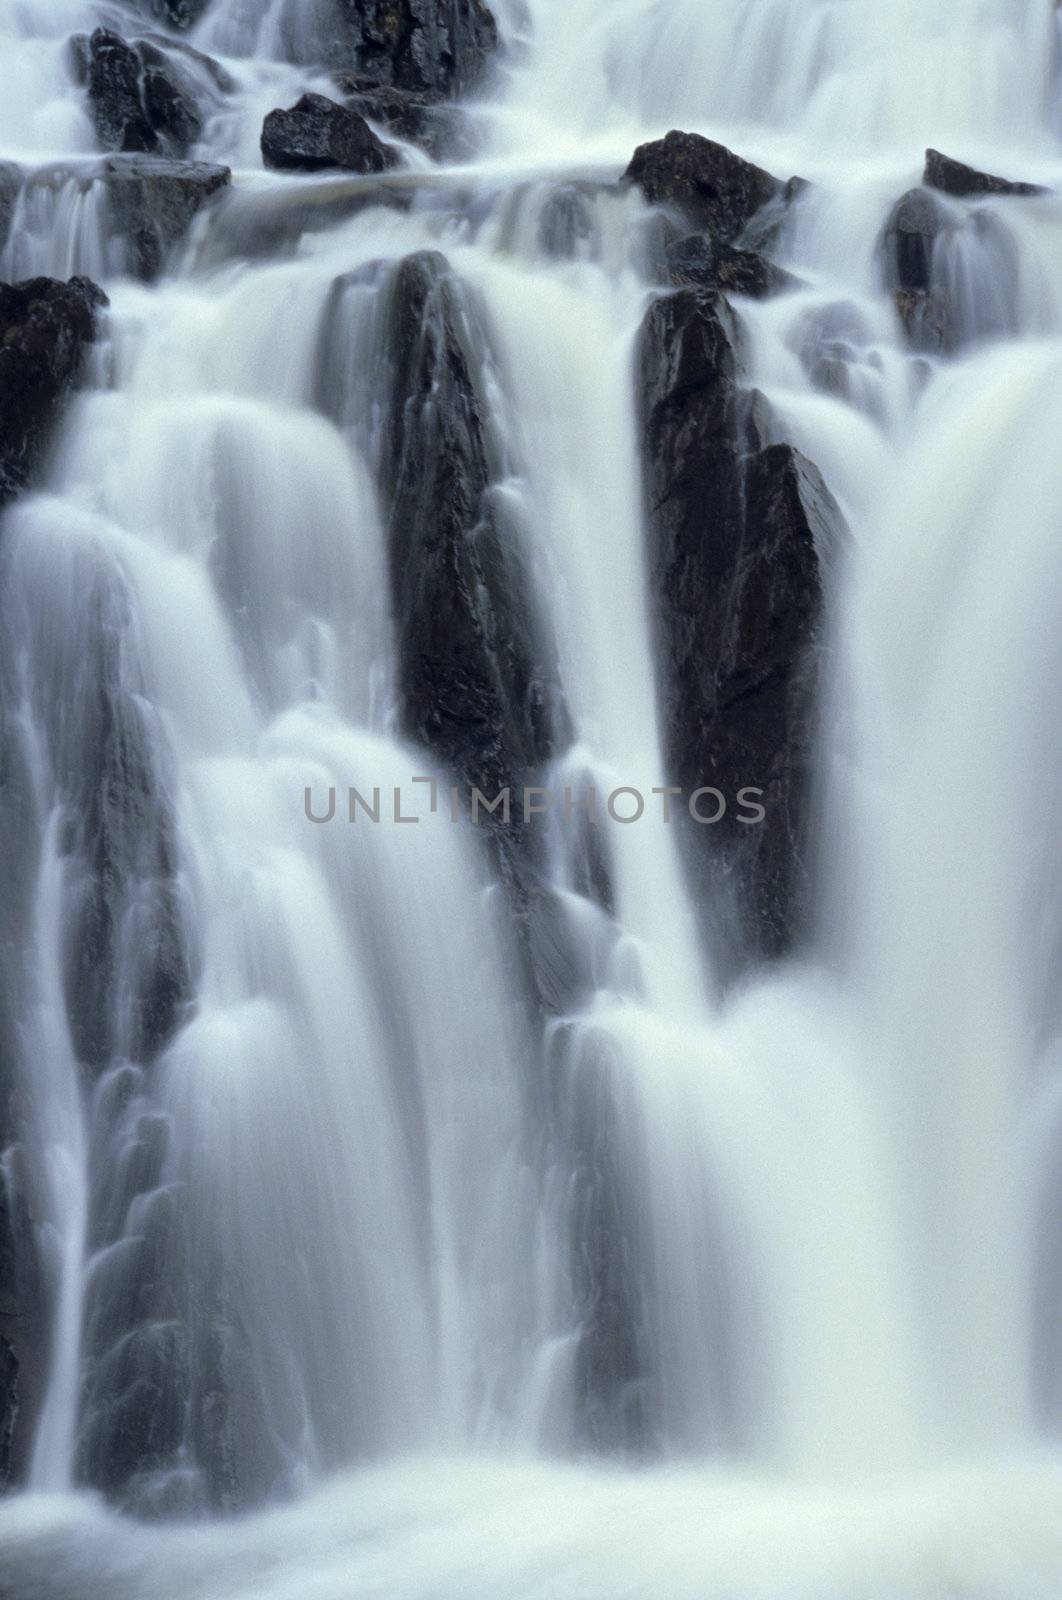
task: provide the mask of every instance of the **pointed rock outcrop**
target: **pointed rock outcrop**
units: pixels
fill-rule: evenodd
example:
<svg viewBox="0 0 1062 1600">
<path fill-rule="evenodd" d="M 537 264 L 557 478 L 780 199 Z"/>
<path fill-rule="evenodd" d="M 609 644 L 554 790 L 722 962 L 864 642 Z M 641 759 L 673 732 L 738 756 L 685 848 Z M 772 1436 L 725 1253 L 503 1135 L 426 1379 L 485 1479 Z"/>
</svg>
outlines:
<svg viewBox="0 0 1062 1600">
<path fill-rule="evenodd" d="M 822 613 L 822 561 L 843 527 L 840 512 L 813 465 L 789 444 L 768 443 L 741 381 L 737 327 L 722 296 L 690 287 L 656 301 L 647 314 L 641 345 L 642 402 L 645 434 L 650 576 L 660 665 L 665 755 L 670 777 L 686 791 L 715 788 L 727 803 L 724 813 L 711 825 L 691 825 L 687 840 L 704 899 L 717 909 L 725 903 L 740 946 L 753 955 L 778 955 L 790 946 L 801 925 L 805 873 L 803 853 L 816 664 Z M 715 817 L 719 801 L 707 796 L 699 812 Z M 762 791 L 743 806 L 738 800 L 745 789 Z M 763 807 L 763 820 L 751 821 L 756 804 Z"/>
</svg>

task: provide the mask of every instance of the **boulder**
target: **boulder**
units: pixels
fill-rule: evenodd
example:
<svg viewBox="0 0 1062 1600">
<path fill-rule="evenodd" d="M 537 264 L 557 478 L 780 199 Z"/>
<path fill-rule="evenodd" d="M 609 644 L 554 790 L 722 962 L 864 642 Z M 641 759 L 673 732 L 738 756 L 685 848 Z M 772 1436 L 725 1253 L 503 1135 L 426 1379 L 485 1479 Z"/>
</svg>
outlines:
<svg viewBox="0 0 1062 1600">
<path fill-rule="evenodd" d="M 352 68 L 368 82 L 421 94 L 433 100 L 453 99 L 472 88 L 482 77 L 499 40 L 495 18 L 483 0 L 337 0 L 345 26 L 344 49 L 353 53 Z"/>
<path fill-rule="evenodd" d="M 1042 187 L 1026 182 L 1013 181 L 982 172 L 930 148 L 927 152 L 922 182 L 926 186 L 958 198 L 967 198 L 991 195 L 1010 195 L 1031 196 L 1049 192 Z"/>
<path fill-rule="evenodd" d="M 95 337 L 98 310 L 107 304 L 106 295 L 86 278 L 73 278 L 67 284 L 45 277 L 13 285 L 0 284 L 0 507 L 9 502 L 30 483 L 42 459 L 57 419 L 81 369 L 85 348 Z"/>
<path fill-rule="evenodd" d="M 103 162 L 95 175 L 107 188 L 114 231 L 126 241 L 129 271 L 143 281 L 152 282 L 160 275 L 171 251 L 183 240 L 197 214 L 229 184 L 232 176 L 229 168 L 196 162 L 181 162 L 149 156 L 113 156 Z"/>
<path fill-rule="evenodd" d="M 140 41 L 134 46 L 109 30 L 99 28 L 89 37 L 77 36 L 70 42 L 76 73 L 86 89 L 93 122 L 101 147 L 112 151 L 168 154 L 182 158 L 201 136 L 204 124 L 193 95 L 170 65 L 165 54 L 149 41 Z"/>
<path fill-rule="evenodd" d="M 553 753 L 563 732 L 554 652 L 543 638 L 531 585 L 514 532 L 493 489 L 501 470 L 491 432 L 481 364 L 489 359 L 489 342 L 477 305 L 440 254 L 421 253 L 405 259 L 394 272 L 389 289 L 388 336 L 391 377 L 381 474 L 388 519 L 388 541 L 404 732 L 429 748 L 457 777 L 492 797 L 504 786 L 522 787 Z M 515 811 L 513 824 L 497 834 L 506 849 L 520 831 Z"/>
<path fill-rule="evenodd" d="M 720 295 L 689 287 L 652 304 L 641 341 L 642 404 L 646 446 L 650 572 L 660 664 L 665 760 L 672 780 L 688 792 L 714 786 L 728 798 L 727 814 L 714 826 L 689 826 L 687 844 L 705 903 L 730 902 L 741 947 L 754 955 L 778 956 L 790 946 L 801 924 L 803 867 L 802 851 L 815 654 L 822 609 L 821 554 L 840 529 L 841 515 L 813 466 L 788 444 L 768 444 L 741 385 L 736 324 Z M 737 793 L 745 787 L 762 789 L 766 819 L 758 824 L 742 823 Z"/>
<path fill-rule="evenodd" d="M 715 242 L 734 243 L 758 211 L 771 201 L 785 196 L 785 186 L 769 173 L 739 157 L 725 147 L 699 135 L 672 130 L 662 139 L 638 147 L 624 176 L 624 181 L 638 186 L 650 203 L 672 207 L 699 229 L 707 231 Z"/>
<path fill-rule="evenodd" d="M 313 171 L 335 168 L 361 173 L 381 173 L 398 164 L 397 154 L 374 135 L 363 117 L 320 94 L 305 94 L 291 109 L 272 111 L 265 119 L 261 140 L 263 159 L 267 166 L 281 169 Z"/>
</svg>

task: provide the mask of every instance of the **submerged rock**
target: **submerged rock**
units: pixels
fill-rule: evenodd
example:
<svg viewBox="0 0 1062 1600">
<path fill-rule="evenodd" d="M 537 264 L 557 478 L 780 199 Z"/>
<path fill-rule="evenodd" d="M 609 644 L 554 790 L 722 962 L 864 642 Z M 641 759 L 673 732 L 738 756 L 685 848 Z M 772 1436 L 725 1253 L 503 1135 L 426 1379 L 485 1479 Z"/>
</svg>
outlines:
<svg viewBox="0 0 1062 1600">
<path fill-rule="evenodd" d="M 638 147 L 624 176 L 626 182 L 636 184 L 651 203 L 673 207 L 718 242 L 733 243 L 760 209 L 785 193 L 785 186 L 769 173 L 738 156 L 720 144 L 699 135 L 672 130 L 662 139 Z"/>
<path fill-rule="evenodd" d="M 1019 256 L 1007 222 L 990 207 L 965 204 L 923 187 L 906 192 L 891 210 L 878 245 L 885 285 L 891 292 L 910 347 L 919 353 L 948 355 L 976 340 L 1019 332 Z"/>
<path fill-rule="evenodd" d="M 892 291 L 895 305 L 909 343 L 915 351 L 935 353 L 948 349 L 954 342 L 949 325 L 949 308 L 935 278 L 933 265 L 937 240 L 949 225 L 949 214 L 945 204 L 923 187 L 906 192 L 894 206 L 883 231 L 880 249 L 883 258 L 886 287 Z"/>
<path fill-rule="evenodd" d="M 471 147 L 468 119 L 457 106 L 436 103 L 427 95 L 385 86 L 375 85 L 355 74 L 337 77 L 337 86 L 343 93 L 346 107 L 369 122 L 378 124 L 392 136 L 418 147 L 435 159 L 469 153 Z"/>
<path fill-rule="evenodd" d="M 203 133 L 203 120 L 193 95 L 171 67 L 164 52 L 145 39 L 132 45 L 115 33 L 99 27 L 90 37 L 76 36 L 71 42 L 77 75 L 86 88 L 94 126 L 101 146 L 107 150 L 184 156 Z"/>
<path fill-rule="evenodd" d="M 0 162 L 0 252 L 7 245 L 15 212 L 15 208 L 24 182 L 24 174 L 16 164 L 11 162 Z"/>
<path fill-rule="evenodd" d="M 666 248 L 666 263 L 671 282 L 677 287 L 690 286 L 760 299 L 796 285 L 797 279 L 756 252 L 737 248 L 724 242 L 717 242 L 704 235 L 687 235 L 673 242 Z"/>
<path fill-rule="evenodd" d="M 187 31 L 200 19 L 210 4 L 212 0 L 141 0 L 141 8 L 149 16 L 179 31 Z"/>
<path fill-rule="evenodd" d="M 389 555 L 405 730 L 470 785 L 493 797 L 502 787 L 522 785 L 553 754 L 558 736 L 558 691 L 554 658 L 541 636 L 532 587 L 513 531 L 493 490 L 500 468 L 488 426 L 490 410 L 481 385 L 486 333 L 473 302 L 441 254 L 423 253 L 404 259 L 393 276 L 389 298 L 391 393 L 381 471 L 388 516 Z M 501 836 L 512 837 L 519 831 L 516 823 Z"/>
<path fill-rule="evenodd" d="M 95 337 L 98 310 L 108 303 L 105 294 L 86 278 L 73 278 L 67 284 L 45 277 L 13 285 L 0 284 L 0 507 L 29 484 L 43 456 L 58 416 L 81 370 L 85 348 Z"/>
<path fill-rule="evenodd" d="M 454 98 L 468 91 L 481 78 L 498 42 L 497 23 L 484 0 L 337 0 L 345 26 L 344 46 L 353 53 L 352 68 L 368 82 L 414 92 L 435 100 Z"/>
<path fill-rule="evenodd" d="M 0 1334 L 0 1493 L 11 1485 L 14 1456 L 15 1434 L 19 1411 L 19 1364 L 13 1346 Z"/>
<path fill-rule="evenodd" d="M 839 301 L 806 309 L 792 326 L 786 341 L 798 358 L 809 380 L 819 391 L 843 399 L 884 423 L 883 398 L 881 384 L 883 365 L 873 334 L 860 307 L 852 301 Z"/>
<path fill-rule="evenodd" d="M 1032 196 L 1049 192 L 1040 186 L 1026 182 L 1013 181 L 979 171 L 931 148 L 927 150 L 923 179 L 924 185 L 958 198 L 966 198 L 989 195 L 1015 195 Z"/>
<path fill-rule="evenodd" d="M 197 162 L 181 162 L 147 156 L 114 156 L 103 162 L 98 174 L 107 188 L 114 231 L 127 242 L 130 272 L 147 283 L 158 278 L 170 253 L 184 238 L 201 209 L 231 183 L 230 168 Z"/>
<path fill-rule="evenodd" d="M 766 444 L 739 380 L 736 325 L 719 295 L 690 288 L 653 303 L 642 335 L 641 360 L 649 517 L 649 563 L 660 663 L 665 754 L 671 778 L 688 792 L 713 787 L 727 798 L 726 812 L 716 824 L 689 829 L 705 900 L 730 899 L 747 947 L 757 954 L 779 955 L 791 944 L 801 918 L 804 833 L 815 652 L 822 609 L 821 555 L 840 528 L 840 514 L 815 468 L 790 446 Z M 763 822 L 751 823 L 737 800 L 743 788 L 762 790 Z"/>
<path fill-rule="evenodd" d="M 925 189 L 917 188 L 904 194 L 894 207 L 887 221 L 883 236 L 887 274 L 891 287 L 908 292 L 928 292 L 933 286 L 933 255 L 936 241 L 949 223 L 949 214 L 943 203 Z"/>
<path fill-rule="evenodd" d="M 398 158 L 394 150 L 385 145 L 373 134 L 363 117 L 320 94 L 305 94 L 291 109 L 271 111 L 265 120 L 260 142 L 265 164 L 274 168 L 313 171 L 336 168 L 362 173 L 381 173 L 397 165 Z"/>
</svg>

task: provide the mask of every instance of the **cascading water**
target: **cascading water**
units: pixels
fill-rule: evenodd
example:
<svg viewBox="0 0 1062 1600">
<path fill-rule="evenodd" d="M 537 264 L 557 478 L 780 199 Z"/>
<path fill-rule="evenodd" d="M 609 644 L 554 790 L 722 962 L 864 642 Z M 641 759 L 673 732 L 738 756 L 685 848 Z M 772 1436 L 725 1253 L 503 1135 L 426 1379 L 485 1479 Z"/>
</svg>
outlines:
<svg viewBox="0 0 1062 1600">
<path fill-rule="evenodd" d="M 0 1241 L 16 1238 L 33 1319 L 0 1301 L 0 1347 L 25 1350 L 15 1467 L 23 1488 L 0 1506 L 0 1595 L 172 1597 L 716 1597 L 1049 1600 L 1062 1585 L 1060 1258 L 1054 1230 L 1062 1158 L 1057 817 L 1062 777 L 1051 728 L 1062 606 L 1056 535 L 1062 344 L 1056 9 L 1050 0 L 763 0 L 498 0 L 499 61 L 462 129 L 473 156 L 443 167 L 399 139 L 405 165 L 377 178 L 263 173 L 257 148 L 262 116 L 306 91 L 329 93 L 345 5 L 212 0 L 180 38 L 131 4 L 18 0 L 0 24 L 2 276 L 90 274 L 111 299 L 91 364 L 36 488 L 6 510 L 0 534 L 0 782 L 5 799 L 0 957 Z M 662 291 L 658 215 L 619 175 L 639 144 L 677 127 L 708 135 L 797 184 L 762 244 L 787 276 L 769 298 L 731 297 L 745 409 L 819 467 L 847 527 L 818 551 L 826 606 L 816 722 L 809 932 L 779 961 L 740 967 L 711 887 L 664 808 L 670 783 L 639 369 L 647 308 Z M 151 39 L 204 96 L 194 160 L 233 163 L 232 191 L 193 221 L 153 285 L 100 152 L 66 40 L 99 26 Z M 1044 190 L 933 197 L 925 284 L 890 283 L 881 243 L 930 146 Z M 510 826 L 469 821 L 471 787 L 513 789 Z"/>
</svg>

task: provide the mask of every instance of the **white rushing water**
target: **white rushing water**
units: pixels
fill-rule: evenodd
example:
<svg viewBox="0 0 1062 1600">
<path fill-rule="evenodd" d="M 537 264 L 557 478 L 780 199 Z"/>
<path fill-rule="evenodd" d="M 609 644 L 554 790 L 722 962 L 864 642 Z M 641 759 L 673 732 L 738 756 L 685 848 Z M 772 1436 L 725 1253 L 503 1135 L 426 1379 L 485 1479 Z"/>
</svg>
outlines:
<svg viewBox="0 0 1062 1600">
<path fill-rule="evenodd" d="M 28 1489 L 0 1505 L 0 1594 L 13 1600 L 339 1600 L 618 1600 L 1053 1600 L 1062 1585 L 1062 1256 L 1056 1235 L 1062 1154 L 1061 866 L 1056 705 L 1061 636 L 1062 203 L 1055 194 L 957 205 L 938 257 L 962 339 L 947 361 L 912 355 L 882 280 L 877 244 L 891 204 L 920 178 L 926 145 L 1011 177 L 1062 186 L 1054 0 L 517 0 L 498 7 L 503 59 L 474 115 L 480 154 L 424 180 L 409 210 L 373 204 L 285 242 L 284 205 L 320 184 L 261 172 L 256 142 L 263 113 L 324 82 L 313 60 L 327 6 L 215 0 L 191 35 L 233 78 L 193 154 L 233 163 L 235 193 L 153 289 L 126 278 L 90 168 L 94 138 L 64 50 L 70 32 L 136 24 L 119 4 L 17 0 L 0 19 L 0 148 L 25 174 L 2 274 L 90 272 L 112 300 L 86 389 L 70 410 L 44 486 L 5 514 L 0 547 L 0 658 L 11 831 L 0 852 L 9 905 L 0 962 L 20 1124 L 0 1173 L 28 1206 L 49 1310 Z M 810 178 L 775 248 L 795 285 L 765 302 L 737 302 L 753 385 L 832 488 L 851 530 L 826 572 L 829 635 L 819 743 L 815 934 L 794 957 L 727 992 L 661 815 L 607 828 L 614 921 L 583 892 L 563 829 L 542 827 L 566 1001 L 545 1030 L 526 997 L 518 935 L 482 840 L 429 803 L 433 758 L 400 737 L 400 664 L 378 474 L 389 371 L 383 310 L 399 260 L 428 249 L 447 256 L 486 408 L 495 493 L 555 663 L 572 735 L 549 781 L 610 789 L 664 785 L 649 612 L 635 362 L 649 295 L 643 201 L 609 189 L 637 144 L 673 126 L 708 133 L 780 175 Z M 615 1311 L 633 1327 L 639 1356 L 588 1401 L 587 1332 Z M 559 186 L 587 180 L 589 221 L 573 258 L 545 249 L 542 222 Z M 143 1038 L 160 971 L 179 991 L 161 1052 Z M 810 360 L 842 329 L 844 382 L 816 385 Z M 349 788 L 383 794 L 384 823 L 343 823 Z M 91 883 L 103 850 L 118 912 L 101 935 Z M 147 1526 L 103 1499 L 189 1519 Z M 387 822 L 394 789 L 419 822 Z"/>
</svg>

